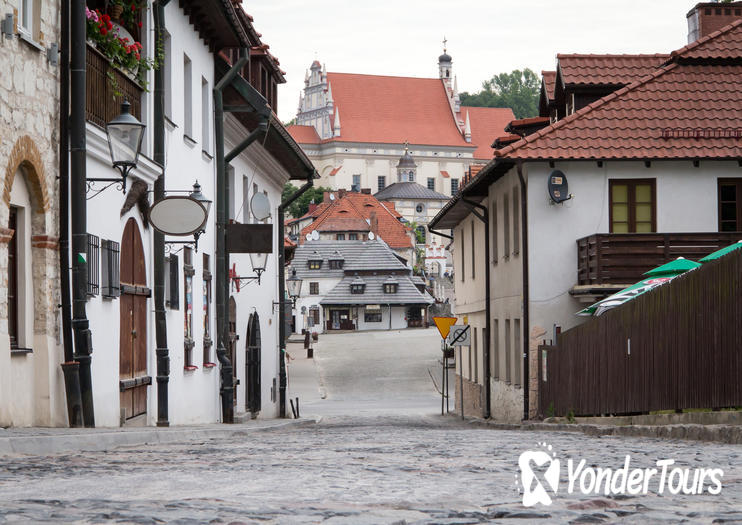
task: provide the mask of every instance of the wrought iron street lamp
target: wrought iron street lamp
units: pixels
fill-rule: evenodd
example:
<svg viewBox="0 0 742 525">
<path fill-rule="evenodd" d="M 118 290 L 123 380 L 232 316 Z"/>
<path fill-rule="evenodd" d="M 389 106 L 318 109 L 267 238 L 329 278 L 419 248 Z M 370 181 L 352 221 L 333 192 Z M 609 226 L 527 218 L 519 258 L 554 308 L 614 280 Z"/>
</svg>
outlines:
<svg viewBox="0 0 742 525">
<path fill-rule="evenodd" d="M 205 225 L 209 214 L 212 201 L 206 198 L 201 191 L 201 187 L 197 180 L 193 186 L 193 191 L 189 194 L 189 198 L 198 202 L 203 206 L 206 212 L 206 216 L 203 223 L 202 228 L 197 231 L 193 233 L 195 242 L 197 247 L 198 239 L 201 234 L 205 233 Z"/>
<path fill-rule="evenodd" d="M 303 280 L 296 275 L 296 269 L 292 268 L 291 276 L 286 280 L 288 295 L 292 300 L 292 304 L 295 308 L 296 304 L 296 301 L 299 297 Z"/>
<path fill-rule="evenodd" d="M 139 156 L 144 133 L 145 125 L 130 113 L 130 103 L 125 100 L 121 105 L 121 113 L 106 125 L 106 131 L 113 167 L 118 169 L 121 173 L 123 191 L 126 192 L 126 182 L 129 172 L 137 166 Z"/>
</svg>

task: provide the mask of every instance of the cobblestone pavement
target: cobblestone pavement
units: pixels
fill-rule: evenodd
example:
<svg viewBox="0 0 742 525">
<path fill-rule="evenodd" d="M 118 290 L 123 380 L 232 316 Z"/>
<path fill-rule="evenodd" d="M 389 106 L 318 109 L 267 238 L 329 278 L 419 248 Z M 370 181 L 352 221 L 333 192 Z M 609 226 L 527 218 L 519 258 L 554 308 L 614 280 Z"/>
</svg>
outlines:
<svg viewBox="0 0 742 525">
<path fill-rule="evenodd" d="M 593 438 L 571 433 L 542 433 L 471 428 L 448 416 L 387 416 L 356 418 L 340 416 L 323 419 L 317 426 L 265 431 L 237 440 L 211 440 L 206 442 L 122 448 L 114 451 L 58 455 L 53 457 L 21 456 L 6 458 L 0 469 L 0 524 L 18 521 L 46 522 L 195 523 L 426 523 L 477 523 L 495 520 L 526 522 L 700 522 L 742 521 L 742 481 L 739 446 L 615 438 Z M 657 459 L 672 458 L 684 466 L 725 468 L 721 495 L 653 495 L 616 498 L 558 494 L 552 507 L 523 508 L 515 483 L 518 455 L 525 448 L 535 448 L 539 441 L 549 442 L 560 457 L 585 458 L 588 465 L 622 467 L 625 454 L 631 454 L 632 466 L 653 467 Z"/>
<path fill-rule="evenodd" d="M 419 331 L 417 347 L 409 338 L 413 333 L 372 337 L 366 334 L 323 339 L 314 362 L 301 357 L 298 349 L 291 367 L 295 395 L 302 397 L 304 412 L 323 416 L 317 424 L 269 429 L 225 439 L 119 448 L 110 451 L 38 456 L 11 456 L 0 459 L 0 523 L 28 522 L 67 523 L 324 523 L 328 524 L 423 523 L 457 524 L 490 522 L 541 523 L 677 523 L 742 522 L 742 446 L 618 437 L 591 437 L 576 433 L 507 431 L 483 428 L 435 414 L 440 405 L 427 373 L 439 351 L 427 332 Z M 679 467 L 723 468 L 723 491 L 718 495 L 658 494 L 654 483 L 648 495 L 618 496 L 567 494 L 567 459 L 585 459 L 587 467 L 621 468 L 628 453 L 631 457 L 631 468 L 654 468 L 658 459 L 674 459 Z M 561 461 L 561 485 L 552 505 L 524 508 L 518 488 L 518 457 L 525 449 L 535 450 L 545 441 Z M 404 348 L 407 354 L 395 364 L 390 360 Z"/>
</svg>

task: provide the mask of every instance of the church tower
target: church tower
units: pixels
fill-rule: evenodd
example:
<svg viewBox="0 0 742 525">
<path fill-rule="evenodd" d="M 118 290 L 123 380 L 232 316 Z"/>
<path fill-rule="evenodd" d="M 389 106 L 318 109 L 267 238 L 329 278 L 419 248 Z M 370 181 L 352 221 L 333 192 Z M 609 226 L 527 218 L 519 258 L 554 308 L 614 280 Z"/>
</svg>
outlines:
<svg viewBox="0 0 742 525">
<path fill-rule="evenodd" d="M 412 157 L 409 152 L 409 147 L 407 141 L 404 145 L 404 152 L 399 161 L 396 167 L 397 171 L 397 182 L 415 182 L 416 178 L 416 165 Z"/>
<path fill-rule="evenodd" d="M 305 86 L 300 101 L 299 109 L 297 115 L 297 124 L 314 126 L 318 135 L 323 139 L 331 138 L 335 134 L 331 125 L 335 110 L 332 89 L 327 77 L 326 68 L 316 59 L 311 65 L 305 76 Z"/>
<path fill-rule="evenodd" d="M 443 42 L 444 46 L 443 50 L 443 54 L 439 56 L 438 60 L 439 70 L 439 78 L 443 81 L 450 90 L 453 75 L 452 64 L 452 57 L 447 54 L 446 45 L 448 41 L 444 38 Z"/>
</svg>

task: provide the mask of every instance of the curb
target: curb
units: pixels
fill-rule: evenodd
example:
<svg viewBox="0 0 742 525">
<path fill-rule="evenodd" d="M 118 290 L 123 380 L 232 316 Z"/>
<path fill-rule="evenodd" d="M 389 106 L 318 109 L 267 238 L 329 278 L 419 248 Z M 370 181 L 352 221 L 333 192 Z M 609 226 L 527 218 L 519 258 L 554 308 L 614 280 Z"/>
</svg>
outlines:
<svg viewBox="0 0 742 525">
<path fill-rule="evenodd" d="M 527 422 L 516 424 L 501 423 L 475 418 L 467 418 L 468 422 L 474 426 L 505 430 L 538 431 L 579 432 L 591 436 L 608 436 L 645 437 L 661 439 L 703 441 L 730 444 L 742 444 L 742 425 L 705 425 L 695 424 L 673 425 L 631 425 L 621 426 Z"/>
<path fill-rule="evenodd" d="M 0 456 L 25 454 L 32 455 L 47 455 L 65 452 L 104 451 L 124 446 L 130 446 L 187 442 L 212 439 L 220 439 L 264 431 L 314 425 L 319 421 L 315 419 L 287 420 L 262 426 L 251 424 L 224 425 L 217 427 L 171 427 L 167 428 L 143 427 L 139 430 L 122 431 L 117 429 L 103 430 L 92 429 L 86 432 L 45 435 L 24 435 L 0 437 Z"/>
</svg>

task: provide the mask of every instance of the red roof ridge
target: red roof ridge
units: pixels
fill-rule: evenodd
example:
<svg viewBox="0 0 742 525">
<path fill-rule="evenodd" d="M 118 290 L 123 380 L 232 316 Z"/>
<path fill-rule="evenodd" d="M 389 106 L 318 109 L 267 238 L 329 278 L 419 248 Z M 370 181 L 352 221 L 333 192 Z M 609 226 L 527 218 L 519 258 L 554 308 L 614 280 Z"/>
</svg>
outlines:
<svg viewBox="0 0 742 525">
<path fill-rule="evenodd" d="M 385 78 L 395 78 L 408 79 L 423 80 L 442 81 L 438 78 L 426 77 L 403 76 L 397 75 L 382 75 L 366 73 L 358 73 L 338 72 L 334 72 L 328 71 L 327 74 L 337 75 L 356 76 L 372 77 Z"/>
<path fill-rule="evenodd" d="M 503 157 L 509 154 L 523 146 L 536 140 L 558 129 L 608 103 L 628 92 L 636 89 L 676 68 L 678 63 L 674 63 L 667 66 L 660 67 L 655 71 L 648 75 L 620 89 L 609 94 L 582 108 L 578 111 L 560 120 L 553 124 L 525 137 L 521 140 L 502 149 L 494 151 L 494 157 Z"/>
<path fill-rule="evenodd" d="M 667 53 L 633 53 L 621 54 L 601 53 L 597 54 L 583 53 L 558 53 L 557 58 L 569 57 L 572 58 L 614 58 L 618 57 L 629 58 L 657 58 L 668 57 L 671 55 Z"/>
<path fill-rule="evenodd" d="M 736 27 L 742 25 L 742 17 L 716 31 L 713 32 L 677 50 L 671 52 L 670 57 L 672 58 L 679 57 L 692 50 L 721 35 L 730 31 Z"/>
</svg>

